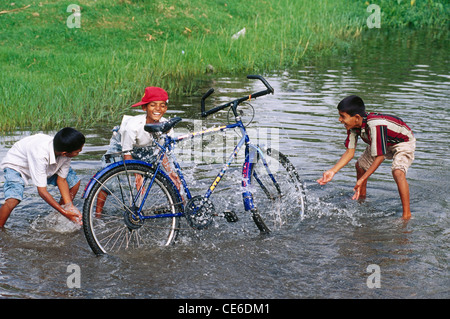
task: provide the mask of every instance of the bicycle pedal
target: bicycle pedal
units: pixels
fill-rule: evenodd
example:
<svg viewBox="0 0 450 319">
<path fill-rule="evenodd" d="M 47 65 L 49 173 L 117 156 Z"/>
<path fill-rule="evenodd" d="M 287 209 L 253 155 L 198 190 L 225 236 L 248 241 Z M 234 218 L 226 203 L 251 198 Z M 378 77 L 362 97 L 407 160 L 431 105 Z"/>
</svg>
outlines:
<svg viewBox="0 0 450 319">
<path fill-rule="evenodd" d="M 228 210 L 223 212 L 225 218 L 227 222 L 237 222 L 238 220 L 238 218 L 235 212 Z"/>
</svg>

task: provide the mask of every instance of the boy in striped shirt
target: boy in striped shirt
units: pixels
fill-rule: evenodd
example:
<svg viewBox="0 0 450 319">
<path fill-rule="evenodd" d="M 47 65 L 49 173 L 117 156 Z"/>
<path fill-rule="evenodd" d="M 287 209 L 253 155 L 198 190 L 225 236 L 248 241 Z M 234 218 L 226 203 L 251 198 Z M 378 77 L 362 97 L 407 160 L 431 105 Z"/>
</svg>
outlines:
<svg viewBox="0 0 450 319">
<path fill-rule="evenodd" d="M 366 188 L 368 179 L 385 159 L 393 159 L 392 167 L 392 173 L 398 188 L 403 208 L 403 218 L 407 219 L 411 218 L 409 187 L 406 178 L 406 174 L 409 167 L 414 159 L 415 141 L 414 135 L 408 125 L 399 118 L 391 115 L 375 113 L 366 113 L 364 103 L 360 97 L 353 95 L 344 99 L 338 104 L 339 120 L 344 125 L 347 130 L 347 137 L 345 144 L 347 150 L 333 168 L 323 173 L 323 177 L 317 181 L 319 184 L 324 185 L 333 179 L 335 174 L 348 163 L 354 156 L 358 137 L 368 144 L 367 148 L 356 163 L 357 182 L 354 188 L 355 193 L 352 199 L 366 198 Z"/>
</svg>

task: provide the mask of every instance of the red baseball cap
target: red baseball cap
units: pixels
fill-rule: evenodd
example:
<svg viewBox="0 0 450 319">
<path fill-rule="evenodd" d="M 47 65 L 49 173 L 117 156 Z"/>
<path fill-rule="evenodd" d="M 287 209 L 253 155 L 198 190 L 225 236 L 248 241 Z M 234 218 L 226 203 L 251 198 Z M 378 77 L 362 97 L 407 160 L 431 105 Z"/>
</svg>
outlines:
<svg viewBox="0 0 450 319">
<path fill-rule="evenodd" d="M 163 101 L 168 102 L 168 94 L 164 89 L 157 87 L 147 87 L 146 86 L 144 95 L 141 100 L 141 101 L 137 103 L 132 105 L 132 107 L 135 107 L 147 104 L 153 101 Z"/>
</svg>

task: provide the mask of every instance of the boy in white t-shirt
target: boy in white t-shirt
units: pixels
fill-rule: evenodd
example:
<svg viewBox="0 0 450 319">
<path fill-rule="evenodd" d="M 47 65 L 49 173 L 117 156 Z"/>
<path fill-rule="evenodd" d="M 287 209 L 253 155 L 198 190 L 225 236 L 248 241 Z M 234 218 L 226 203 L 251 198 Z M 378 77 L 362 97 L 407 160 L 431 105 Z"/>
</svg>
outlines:
<svg viewBox="0 0 450 319">
<path fill-rule="evenodd" d="M 12 211 L 23 199 L 24 187 L 30 181 L 37 187 L 38 195 L 51 206 L 71 221 L 81 224 L 81 213 L 74 207 L 72 202 L 80 186 L 80 180 L 70 166 L 71 159 L 80 153 L 85 142 L 85 138 L 83 134 L 73 128 L 67 127 L 62 129 L 53 137 L 43 134 L 38 134 L 26 137 L 14 144 L 1 163 L 1 167 L 4 171 L 5 175 L 4 191 L 5 195 L 5 202 L 0 208 L 0 228 L 4 226 Z M 47 190 L 48 184 L 57 186 L 61 194 L 61 199 L 58 203 Z"/>
</svg>

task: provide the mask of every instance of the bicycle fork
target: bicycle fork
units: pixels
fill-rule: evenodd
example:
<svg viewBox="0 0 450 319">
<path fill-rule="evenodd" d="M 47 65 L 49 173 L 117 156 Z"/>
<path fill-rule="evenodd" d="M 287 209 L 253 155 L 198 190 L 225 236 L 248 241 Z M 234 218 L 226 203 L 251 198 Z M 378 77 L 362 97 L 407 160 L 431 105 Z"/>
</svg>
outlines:
<svg viewBox="0 0 450 319">
<path fill-rule="evenodd" d="M 245 143 L 245 160 L 242 172 L 242 182 L 243 192 L 242 192 L 244 207 L 245 211 L 251 212 L 253 221 L 254 221 L 258 228 L 263 233 L 269 233 L 270 229 L 265 224 L 253 202 L 253 196 L 248 187 L 252 182 L 253 165 L 257 162 L 259 149 L 257 147 L 250 144 L 248 136 L 245 132 L 245 128 L 241 127 L 243 134 L 243 136 L 236 146 L 233 152 L 229 157 L 227 161 L 209 188 L 204 196 L 204 200 L 207 200 L 211 195 L 215 189 L 233 161 L 241 148 Z"/>
<path fill-rule="evenodd" d="M 245 161 L 243 166 L 242 175 L 242 183 L 243 193 L 242 193 L 245 211 L 250 211 L 252 215 L 252 218 L 259 230 L 263 233 L 270 233 L 270 229 L 267 227 L 259 213 L 257 208 L 254 204 L 252 191 L 248 190 L 252 183 L 253 168 L 258 158 L 258 149 L 254 146 L 252 146 L 248 143 L 246 143 L 245 154 Z"/>
</svg>

